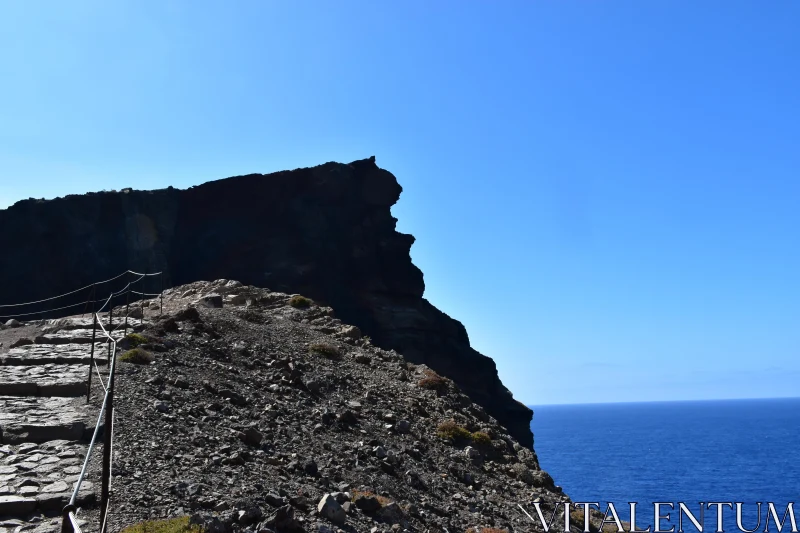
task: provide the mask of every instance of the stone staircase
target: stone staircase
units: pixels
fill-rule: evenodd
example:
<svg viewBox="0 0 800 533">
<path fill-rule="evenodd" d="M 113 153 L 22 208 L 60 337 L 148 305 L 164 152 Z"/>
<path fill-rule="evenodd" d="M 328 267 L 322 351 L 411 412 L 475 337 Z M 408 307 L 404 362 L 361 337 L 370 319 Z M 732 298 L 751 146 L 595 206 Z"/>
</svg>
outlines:
<svg viewBox="0 0 800 533">
<path fill-rule="evenodd" d="M 60 512 L 70 498 L 81 469 L 98 415 L 98 407 L 86 404 L 93 321 L 89 318 L 67 318 L 43 329 L 43 334 L 33 339 L 34 343 L 15 347 L 0 356 L 0 533 L 60 531 Z M 105 373 L 108 349 L 99 329 L 94 355 L 101 372 Z M 93 502 L 98 496 L 92 483 L 84 480 L 77 501 L 78 506 Z M 98 379 L 95 372 L 92 380 L 96 384 Z"/>
</svg>

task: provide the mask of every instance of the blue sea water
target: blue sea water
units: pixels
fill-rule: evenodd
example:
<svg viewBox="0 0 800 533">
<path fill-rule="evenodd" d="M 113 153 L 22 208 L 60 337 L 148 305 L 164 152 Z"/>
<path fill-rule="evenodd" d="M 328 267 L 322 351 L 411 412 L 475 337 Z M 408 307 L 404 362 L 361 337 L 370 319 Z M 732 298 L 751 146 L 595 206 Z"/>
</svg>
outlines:
<svg viewBox="0 0 800 533">
<path fill-rule="evenodd" d="M 653 525 L 653 502 L 684 502 L 693 510 L 700 510 L 699 502 L 743 502 L 743 526 L 753 529 L 758 521 L 756 502 L 764 503 L 759 530 L 763 532 L 766 518 L 766 502 L 774 502 L 781 518 L 789 501 L 800 507 L 800 398 L 794 399 L 735 400 L 535 406 L 532 426 L 539 463 L 573 501 L 600 502 L 604 512 L 607 502 L 613 502 L 624 521 L 628 518 L 628 502 L 637 502 L 637 526 Z M 724 510 L 724 531 L 737 531 L 734 510 Z M 713 508 L 705 511 L 705 531 L 715 531 L 717 511 Z M 677 514 L 673 514 L 665 529 L 677 524 Z M 698 531 L 693 527 L 687 527 L 684 520 L 685 531 Z M 800 526 L 799 507 L 794 512 Z M 776 531 L 771 521 L 769 531 Z"/>
</svg>

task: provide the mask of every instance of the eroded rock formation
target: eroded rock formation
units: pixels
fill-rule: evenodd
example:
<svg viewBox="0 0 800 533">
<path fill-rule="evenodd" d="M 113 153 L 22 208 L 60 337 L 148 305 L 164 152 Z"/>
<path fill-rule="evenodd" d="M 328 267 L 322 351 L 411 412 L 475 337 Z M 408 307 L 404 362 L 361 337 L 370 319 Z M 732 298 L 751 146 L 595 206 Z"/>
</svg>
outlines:
<svg viewBox="0 0 800 533">
<path fill-rule="evenodd" d="M 230 279 L 283 292 L 303 294 L 332 307 L 345 322 L 355 324 L 379 346 L 401 352 L 410 362 L 426 365 L 452 379 L 473 399 L 497 419 L 521 444 L 530 447 L 533 441 L 529 427 L 532 411 L 514 399 L 498 377 L 494 361 L 471 348 L 465 328 L 425 300 L 423 274 L 411 262 L 409 252 L 415 237 L 397 232 L 390 210 L 403 191 L 394 176 L 370 159 L 344 164 L 334 163 L 266 175 L 256 174 L 227 178 L 183 190 L 173 189 L 92 193 L 49 200 L 24 200 L 0 212 L 0 302 L 33 301 L 109 278 L 127 269 L 165 272 L 165 287 L 201 280 Z M 161 290 L 151 279 L 147 292 Z"/>
</svg>

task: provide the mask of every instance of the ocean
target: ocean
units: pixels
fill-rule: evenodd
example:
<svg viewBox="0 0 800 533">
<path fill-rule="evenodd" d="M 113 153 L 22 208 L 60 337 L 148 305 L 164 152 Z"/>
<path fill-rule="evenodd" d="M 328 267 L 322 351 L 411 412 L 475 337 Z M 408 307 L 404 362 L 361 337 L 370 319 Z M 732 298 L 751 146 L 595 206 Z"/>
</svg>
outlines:
<svg viewBox="0 0 800 533">
<path fill-rule="evenodd" d="M 694 514 L 699 514 L 700 502 L 743 502 L 743 527 L 753 529 L 760 518 L 755 502 L 763 502 L 759 532 L 764 530 L 768 502 L 774 502 L 781 519 L 789 502 L 795 502 L 795 513 L 800 527 L 800 398 L 792 399 L 736 400 L 533 406 L 534 417 L 531 425 L 535 441 L 534 446 L 541 465 L 573 501 L 600 502 L 604 513 L 607 502 L 613 502 L 622 519 L 628 520 L 628 502 L 636 502 L 637 526 L 653 525 L 653 502 L 684 502 Z M 723 509 L 724 531 L 736 531 L 735 510 Z M 705 511 L 705 532 L 716 530 L 716 506 Z M 671 519 L 662 523 L 665 529 L 677 524 L 677 513 L 673 512 Z M 685 531 L 698 531 L 690 523 L 684 520 Z M 771 521 L 769 531 L 777 531 Z M 788 518 L 784 532 L 790 529 Z"/>
</svg>

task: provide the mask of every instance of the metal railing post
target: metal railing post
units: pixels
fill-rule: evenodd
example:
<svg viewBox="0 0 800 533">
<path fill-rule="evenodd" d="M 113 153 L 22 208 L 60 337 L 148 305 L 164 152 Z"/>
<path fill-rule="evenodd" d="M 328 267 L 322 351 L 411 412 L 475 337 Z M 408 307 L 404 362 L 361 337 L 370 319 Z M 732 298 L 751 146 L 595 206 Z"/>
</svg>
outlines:
<svg viewBox="0 0 800 533">
<path fill-rule="evenodd" d="M 62 513 L 62 522 L 61 533 L 74 533 L 74 529 L 72 523 L 69 513 L 76 511 L 77 507 L 73 504 L 68 504 L 63 508 Z"/>
<path fill-rule="evenodd" d="M 130 295 L 130 291 L 129 290 L 126 294 L 126 311 L 124 331 L 124 335 L 127 335 L 128 324 L 129 306 Z"/>
<path fill-rule="evenodd" d="M 112 459 L 111 455 L 112 447 L 114 390 L 115 372 L 110 372 L 109 379 L 109 383 L 107 392 L 108 396 L 104 430 L 104 445 L 102 465 L 102 478 L 100 518 L 101 525 L 105 522 L 105 517 L 108 511 L 110 487 L 111 463 Z M 111 344 L 109 344 L 109 362 L 111 358 L 116 356 L 111 353 Z"/>
<path fill-rule="evenodd" d="M 160 274 L 160 304 L 159 316 L 160 318 L 163 314 L 163 290 L 164 292 L 163 285 L 163 270 Z"/>
<path fill-rule="evenodd" d="M 86 402 L 89 403 L 91 392 L 92 372 L 92 368 L 94 364 L 94 356 L 96 336 L 97 320 L 97 316 L 94 312 L 94 303 L 92 304 L 93 312 L 93 318 L 92 339 L 90 353 L 89 371 Z"/>
<path fill-rule="evenodd" d="M 108 329 L 109 333 L 113 331 L 113 305 L 110 306 L 109 315 L 109 327 Z M 110 347 L 111 341 L 107 340 L 108 348 L 110 352 Z M 110 357 L 107 362 L 106 366 L 110 366 L 111 362 Z M 109 302 L 110 305 L 113 300 L 113 295 Z"/>
<path fill-rule="evenodd" d="M 144 292 L 145 283 L 143 283 L 142 286 L 143 290 L 139 292 L 141 292 L 142 293 L 140 303 L 141 301 L 141 313 L 140 324 L 143 324 L 144 316 L 144 301 L 145 297 Z M 145 271 L 145 276 L 143 280 L 145 279 L 147 275 L 147 271 Z"/>
</svg>

